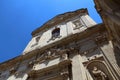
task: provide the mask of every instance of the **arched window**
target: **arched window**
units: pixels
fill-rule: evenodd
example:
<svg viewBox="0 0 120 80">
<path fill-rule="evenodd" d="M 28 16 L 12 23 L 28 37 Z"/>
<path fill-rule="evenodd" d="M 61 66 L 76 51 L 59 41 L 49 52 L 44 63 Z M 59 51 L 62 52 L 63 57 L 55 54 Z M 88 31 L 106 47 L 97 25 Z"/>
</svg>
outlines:
<svg viewBox="0 0 120 80">
<path fill-rule="evenodd" d="M 56 38 L 60 36 L 60 28 L 57 28 L 53 30 L 52 33 L 52 38 Z"/>
</svg>

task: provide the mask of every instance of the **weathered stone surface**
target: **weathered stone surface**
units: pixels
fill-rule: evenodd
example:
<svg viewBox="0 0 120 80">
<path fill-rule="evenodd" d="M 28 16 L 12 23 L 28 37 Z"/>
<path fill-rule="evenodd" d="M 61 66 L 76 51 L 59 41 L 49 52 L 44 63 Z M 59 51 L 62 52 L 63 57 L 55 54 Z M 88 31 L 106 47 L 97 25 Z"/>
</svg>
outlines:
<svg viewBox="0 0 120 80">
<path fill-rule="evenodd" d="M 109 34 L 108 34 L 104 24 L 97 24 L 92 20 L 88 14 L 87 9 L 82 9 L 68 13 L 65 13 L 61 15 L 56 16 L 56 17 L 49 21 L 40 28 L 32 32 L 32 36 L 33 36 L 31 40 L 23 52 L 23 54 L 17 57 L 6 62 L 0 64 L 0 80 L 97 80 L 119 80 L 118 75 L 119 77 L 119 67 L 117 63 L 116 59 L 114 55 L 115 54 L 113 46 L 110 42 L 109 38 Z"/>
<path fill-rule="evenodd" d="M 107 45 L 100 48 L 105 52 L 105 54 L 106 58 L 108 59 L 110 63 L 114 70 L 114 72 L 118 79 L 115 80 L 119 80 L 120 78 L 120 74 L 119 76 L 120 72 L 120 1 L 116 0 L 94 0 L 96 8 L 101 17 L 102 18 L 106 28 L 107 28 L 107 30 L 109 34 L 108 36 L 109 36 L 108 38 L 109 42 L 112 42 L 112 44 L 110 43 L 112 45 L 112 49 L 110 46 L 111 45 Z"/>
</svg>

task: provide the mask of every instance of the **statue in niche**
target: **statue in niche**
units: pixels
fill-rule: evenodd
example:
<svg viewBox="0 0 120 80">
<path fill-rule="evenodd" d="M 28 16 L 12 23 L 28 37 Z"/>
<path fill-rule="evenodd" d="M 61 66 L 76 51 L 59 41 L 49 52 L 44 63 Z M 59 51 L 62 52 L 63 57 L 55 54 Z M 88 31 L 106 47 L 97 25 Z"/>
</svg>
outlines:
<svg viewBox="0 0 120 80">
<path fill-rule="evenodd" d="M 109 80 L 107 76 L 104 72 L 100 70 L 96 67 L 94 65 L 92 72 L 95 79 L 96 80 Z"/>
</svg>

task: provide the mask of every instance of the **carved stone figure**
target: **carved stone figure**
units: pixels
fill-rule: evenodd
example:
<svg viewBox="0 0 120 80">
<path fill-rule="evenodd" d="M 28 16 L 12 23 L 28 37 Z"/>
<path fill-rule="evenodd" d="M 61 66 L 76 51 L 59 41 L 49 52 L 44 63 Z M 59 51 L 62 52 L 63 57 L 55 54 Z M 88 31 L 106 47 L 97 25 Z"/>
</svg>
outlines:
<svg viewBox="0 0 120 80">
<path fill-rule="evenodd" d="M 107 76 L 104 72 L 100 70 L 96 67 L 94 65 L 92 72 L 95 79 L 96 80 L 109 80 Z"/>
</svg>

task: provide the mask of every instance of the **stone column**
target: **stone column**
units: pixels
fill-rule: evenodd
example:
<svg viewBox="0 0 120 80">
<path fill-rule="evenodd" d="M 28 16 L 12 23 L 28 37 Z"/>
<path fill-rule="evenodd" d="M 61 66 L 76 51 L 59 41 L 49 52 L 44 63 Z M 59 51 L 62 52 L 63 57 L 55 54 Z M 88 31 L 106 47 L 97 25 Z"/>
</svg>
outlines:
<svg viewBox="0 0 120 80">
<path fill-rule="evenodd" d="M 72 76 L 73 80 L 86 80 L 86 76 L 85 72 L 86 72 L 84 67 L 82 63 L 82 58 L 79 54 L 75 53 L 72 53 L 70 56 L 72 60 Z"/>
</svg>

